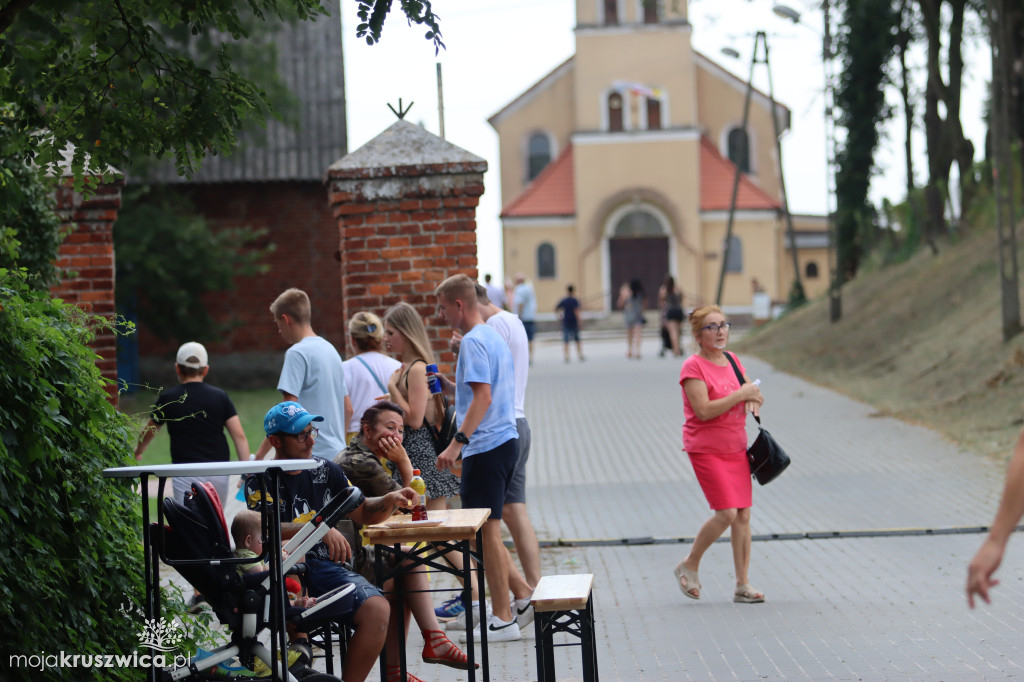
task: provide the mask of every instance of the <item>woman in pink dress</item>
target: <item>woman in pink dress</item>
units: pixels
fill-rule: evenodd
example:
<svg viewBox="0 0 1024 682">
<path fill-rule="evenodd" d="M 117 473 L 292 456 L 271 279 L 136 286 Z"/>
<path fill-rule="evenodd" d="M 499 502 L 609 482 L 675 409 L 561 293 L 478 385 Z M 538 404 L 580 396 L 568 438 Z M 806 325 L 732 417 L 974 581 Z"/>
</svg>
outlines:
<svg viewBox="0 0 1024 682">
<path fill-rule="evenodd" d="M 751 383 L 738 359 L 736 361 L 747 382 L 741 385 L 724 350 L 728 341 L 730 324 L 717 304 L 697 308 L 690 316 L 691 328 L 698 351 L 684 362 L 680 377 L 683 394 L 684 412 L 683 443 L 701 487 L 714 515 L 701 526 L 688 556 L 673 569 L 679 586 L 685 595 L 693 599 L 701 598 L 701 586 L 698 575 L 699 564 L 704 554 L 726 529 L 730 529 L 737 585 L 733 601 L 741 603 L 764 602 L 764 594 L 749 585 L 748 574 L 751 546 L 750 509 L 752 502 L 751 476 L 746 453 L 747 442 L 745 423 L 747 412 L 757 414 L 764 400 L 758 386 Z"/>
</svg>

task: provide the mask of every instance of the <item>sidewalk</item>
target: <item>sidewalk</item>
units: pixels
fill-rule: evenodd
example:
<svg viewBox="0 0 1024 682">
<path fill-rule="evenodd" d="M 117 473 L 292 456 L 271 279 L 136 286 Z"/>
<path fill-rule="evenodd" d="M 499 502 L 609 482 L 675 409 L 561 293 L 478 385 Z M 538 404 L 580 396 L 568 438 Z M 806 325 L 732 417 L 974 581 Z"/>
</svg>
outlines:
<svg viewBox="0 0 1024 682">
<path fill-rule="evenodd" d="M 727 542 L 711 548 L 701 568 L 704 598 L 695 602 L 681 595 L 671 571 L 709 511 L 681 446 L 682 404 L 678 377 L 681 358 L 658 358 L 659 339 L 647 337 L 642 361 L 625 359 L 625 340 L 585 340 L 586 363 L 563 364 L 561 343 L 539 340 L 530 379 L 527 410 L 533 433 L 528 504 L 541 542 L 543 574 L 594 572 L 600 674 L 603 680 L 980 680 L 1024 676 L 1024 541 L 1012 541 L 991 605 L 968 611 L 963 590 L 967 561 L 983 539 L 975 530 L 991 521 L 1001 491 L 1003 468 L 953 446 L 931 431 L 874 414 L 871 408 L 777 371 L 752 357 L 740 356 L 750 376 L 761 379 L 766 399 L 762 421 L 793 458 L 791 469 L 765 489 L 754 485 L 752 581 L 769 599 L 761 605 L 734 605 L 731 551 Z M 536 680 L 532 625 L 524 641 L 490 645 L 491 680 Z M 462 680 L 466 673 L 419 662 L 420 636 L 413 631 L 409 648 L 411 671 L 424 680 Z M 578 648 L 556 649 L 559 680 L 582 679 Z M 905 530 L 858 537 L 853 531 Z"/>
</svg>

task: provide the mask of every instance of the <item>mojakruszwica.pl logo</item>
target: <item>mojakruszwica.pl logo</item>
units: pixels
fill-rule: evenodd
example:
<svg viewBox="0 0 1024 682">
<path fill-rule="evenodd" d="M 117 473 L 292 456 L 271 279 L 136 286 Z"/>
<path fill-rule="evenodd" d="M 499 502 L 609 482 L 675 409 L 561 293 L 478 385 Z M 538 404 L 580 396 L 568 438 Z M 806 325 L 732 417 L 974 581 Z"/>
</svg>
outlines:
<svg viewBox="0 0 1024 682">
<path fill-rule="evenodd" d="M 149 651 L 136 650 L 128 654 L 78 654 L 62 651 L 57 653 L 21 654 L 10 654 L 8 664 L 11 669 L 24 668 L 44 671 L 51 668 L 148 668 L 152 666 L 163 668 L 186 666 L 191 664 L 192 656 L 176 652 L 185 635 L 179 624 L 173 621 L 162 619 L 143 619 L 144 624 L 138 635 L 140 647 Z M 122 606 L 122 613 L 129 614 Z"/>
</svg>

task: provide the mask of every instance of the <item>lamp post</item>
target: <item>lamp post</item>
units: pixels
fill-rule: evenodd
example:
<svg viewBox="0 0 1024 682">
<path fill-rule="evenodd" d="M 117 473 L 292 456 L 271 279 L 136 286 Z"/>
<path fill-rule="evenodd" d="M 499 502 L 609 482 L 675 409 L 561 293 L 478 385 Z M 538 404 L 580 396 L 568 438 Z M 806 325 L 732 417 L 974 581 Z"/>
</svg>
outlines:
<svg viewBox="0 0 1024 682">
<path fill-rule="evenodd" d="M 769 50 L 766 31 L 758 31 L 755 36 L 755 42 L 747 84 L 741 128 L 746 136 L 751 98 L 753 87 L 753 74 L 755 66 L 760 63 L 764 64 L 768 74 L 770 115 L 772 120 L 776 146 L 782 203 L 787 225 L 787 238 L 790 244 L 793 263 L 794 277 L 788 303 L 792 306 L 797 306 L 806 302 L 797 256 L 795 233 L 789 208 L 782 162 L 780 131 L 769 60 Z M 724 286 L 724 279 L 729 258 L 740 179 L 742 171 L 737 162 L 734 178 L 722 260 L 715 302 L 721 306 Z M 733 48 L 723 48 L 722 52 L 728 56 L 738 57 L 739 53 Z M 747 149 L 749 154 L 749 135 Z M 763 48 L 763 57 L 759 56 Z"/>
<path fill-rule="evenodd" d="M 820 33 L 822 40 L 822 58 L 824 74 L 824 104 L 826 179 L 826 217 L 828 265 L 830 278 L 829 287 L 829 322 L 837 322 L 841 317 L 841 290 L 842 282 L 838 275 L 838 256 L 836 248 L 836 241 L 833 203 L 835 174 L 835 130 L 833 108 L 833 52 L 829 0 L 822 0 L 821 7 L 823 13 L 824 33 Z M 792 8 L 782 4 L 775 4 L 772 11 L 778 16 L 818 33 L 817 29 L 801 22 L 801 14 Z"/>
</svg>

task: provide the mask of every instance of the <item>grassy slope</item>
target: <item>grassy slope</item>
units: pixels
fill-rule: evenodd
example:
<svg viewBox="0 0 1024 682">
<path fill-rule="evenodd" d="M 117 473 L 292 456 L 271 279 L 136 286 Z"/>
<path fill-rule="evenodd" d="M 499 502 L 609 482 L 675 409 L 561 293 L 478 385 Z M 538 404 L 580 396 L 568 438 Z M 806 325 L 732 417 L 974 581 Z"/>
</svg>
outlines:
<svg viewBox="0 0 1024 682">
<path fill-rule="evenodd" d="M 736 347 L 763 358 L 783 370 L 844 393 L 876 407 L 882 413 L 937 429 L 959 445 L 986 456 L 1007 457 L 1024 421 L 1024 371 L 1024 334 L 1003 343 L 996 238 L 994 230 L 981 230 L 958 244 L 946 244 L 938 256 L 922 251 L 907 263 L 865 274 L 844 288 L 842 299 L 843 320 L 829 324 L 827 298 L 819 299 L 745 337 Z"/>
</svg>

